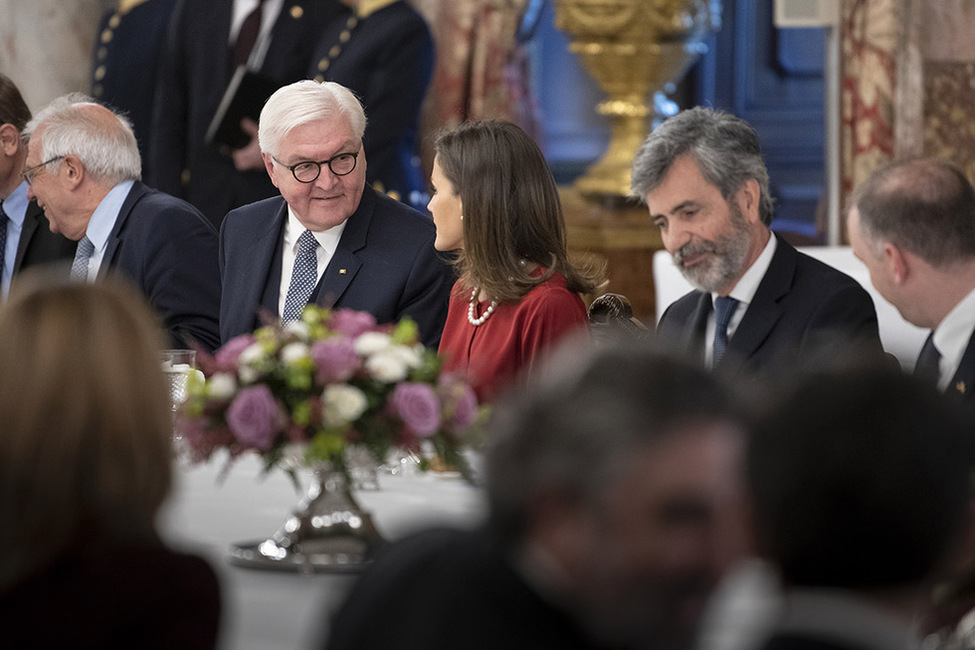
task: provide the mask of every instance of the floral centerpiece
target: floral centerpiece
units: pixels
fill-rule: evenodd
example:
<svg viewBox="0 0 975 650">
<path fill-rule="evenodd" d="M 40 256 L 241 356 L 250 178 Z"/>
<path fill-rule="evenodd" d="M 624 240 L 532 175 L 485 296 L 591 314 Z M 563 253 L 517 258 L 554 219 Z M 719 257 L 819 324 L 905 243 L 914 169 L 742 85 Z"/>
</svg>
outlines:
<svg viewBox="0 0 975 650">
<path fill-rule="evenodd" d="M 469 439 L 468 432 L 482 415 L 473 390 L 460 376 L 442 372 L 436 353 L 419 344 L 417 325 L 407 318 L 395 325 L 379 326 L 370 314 L 346 309 L 328 310 L 310 304 L 297 322 L 273 323 L 231 340 L 213 355 L 199 355 L 200 374 L 188 378 L 185 401 L 177 414 L 176 427 L 193 462 L 208 461 L 217 450 L 226 450 L 232 460 L 247 451 L 261 454 L 266 471 L 278 466 L 293 475 L 296 464 L 319 469 L 325 467 L 333 478 L 337 473 L 346 479 L 339 491 L 349 497 L 347 452 L 354 446 L 365 448 L 380 465 L 397 447 L 420 455 L 422 469 L 428 455 L 456 468 L 470 480 L 470 469 L 461 451 Z M 290 521 L 275 537 L 259 545 L 264 556 L 301 556 L 297 538 L 283 535 L 299 524 Z M 322 478 L 313 499 L 326 491 L 326 479 Z M 358 511 L 352 519 L 362 519 Z"/>
<path fill-rule="evenodd" d="M 252 334 L 237 336 L 211 357 L 200 361 L 202 376 L 191 377 L 176 425 L 195 461 L 208 460 L 217 449 L 226 449 L 232 458 L 249 450 L 262 454 L 267 470 L 278 465 L 287 454 L 293 457 L 297 449 L 307 464 L 323 460 L 345 470 L 345 452 L 350 444 L 362 445 L 381 464 L 394 446 L 418 452 L 425 441 L 442 461 L 468 472 L 461 451 L 466 432 L 480 416 L 476 397 L 468 384 L 459 376 L 441 373 L 437 354 L 419 344 L 416 324 L 407 318 L 394 326 L 378 326 L 371 314 L 350 310 L 328 310 L 310 304 L 296 323 L 265 325 Z"/>
</svg>

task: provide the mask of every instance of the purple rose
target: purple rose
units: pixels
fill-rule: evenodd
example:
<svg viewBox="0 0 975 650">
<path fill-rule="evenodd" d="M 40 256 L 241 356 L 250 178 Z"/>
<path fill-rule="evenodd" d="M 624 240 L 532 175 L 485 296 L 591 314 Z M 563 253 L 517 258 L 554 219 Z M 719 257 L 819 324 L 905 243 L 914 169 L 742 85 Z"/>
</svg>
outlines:
<svg viewBox="0 0 975 650">
<path fill-rule="evenodd" d="M 244 334 L 233 338 L 224 345 L 215 353 L 216 371 L 229 372 L 236 372 L 238 358 L 243 351 L 255 342 L 255 337 L 251 334 Z"/>
<path fill-rule="evenodd" d="M 393 413 L 402 419 L 407 428 L 419 437 L 429 437 L 437 431 L 441 422 L 439 401 L 432 387 L 426 384 L 405 382 L 397 385 L 391 396 L 391 405 Z"/>
<path fill-rule="evenodd" d="M 377 325 L 376 319 L 370 313 L 348 309 L 339 309 L 332 312 L 331 317 L 328 324 L 330 328 L 350 338 L 355 338 L 365 332 L 375 329 Z"/>
<path fill-rule="evenodd" d="M 473 424 L 477 417 L 478 400 L 474 391 L 468 383 L 454 374 L 445 374 L 441 378 L 438 388 L 438 392 L 445 405 L 445 410 L 448 415 L 448 426 L 453 431 L 461 431 Z"/>
<path fill-rule="evenodd" d="M 318 382 L 322 384 L 336 382 L 342 382 L 350 378 L 359 367 L 359 358 L 355 351 L 354 342 L 351 338 L 343 336 L 316 342 L 310 349 L 310 354 L 316 366 Z"/>
<path fill-rule="evenodd" d="M 244 447 L 265 451 L 271 447 L 275 436 L 282 427 L 279 407 L 267 385 L 261 384 L 242 389 L 228 408 L 225 416 L 228 425 L 236 438 Z"/>
</svg>

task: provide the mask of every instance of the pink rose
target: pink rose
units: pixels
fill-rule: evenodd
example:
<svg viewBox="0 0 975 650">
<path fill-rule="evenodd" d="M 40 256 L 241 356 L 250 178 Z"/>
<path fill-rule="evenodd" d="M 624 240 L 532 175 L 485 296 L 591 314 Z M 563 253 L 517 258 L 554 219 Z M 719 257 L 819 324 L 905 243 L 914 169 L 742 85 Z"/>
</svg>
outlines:
<svg viewBox="0 0 975 650">
<path fill-rule="evenodd" d="M 423 437 L 428 437 L 434 434 L 439 429 L 441 421 L 439 400 L 432 387 L 426 384 L 405 382 L 397 385 L 392 394 L 390 400 L 393 414 L 401 418 L 408 429 L 418 436 Z"/>
<path fill-rule="evenodd" d="M 370 313 L 348 309 L 339 309 L 332 312 L 328 325 L 332 329 L 348 337 L 354 338 L 365 332 L 373 330 L 377 325 L 376 319 Z"/>
<path fill-rule="evenodd" d="M 445 406 L 445 411 L 448 415 L 448 426 L 453 431 L 461 431 L 473 424 L 477 417 L 478 400 L 475 393 L 469 384 L 457 375 L 448 373 L 441 377 L 438 388 L 438 393 Z"/>
<path fill-rule="evenodd" d="M 255 342 L 255 337 L 251 334 L 244 334 L 233 338 L 224 345 L 215 353 L 216 371 L 229 372 L 236 372 L 238 358 L 243 351 Z"/>
<path fill-rule="evenodd" d="M 359 358 L 355 351 L 354 342 L 350 337 L 342 336 L 316 342 L 311 346 L 310 353 L 317 370 L 317 379 L 320 384 L 345 381 L 351 377 L 359 367 Z"/>
<path fill-rule="evenodd" d="M 228 408 L 225 416 L 227 423 L 237 440 L 244 447 L 265 451 L 270 448 L 276 435 L 282 428 L 280 409 L 269 388 L 264 383 L 242 389 Z"/>
</svg>

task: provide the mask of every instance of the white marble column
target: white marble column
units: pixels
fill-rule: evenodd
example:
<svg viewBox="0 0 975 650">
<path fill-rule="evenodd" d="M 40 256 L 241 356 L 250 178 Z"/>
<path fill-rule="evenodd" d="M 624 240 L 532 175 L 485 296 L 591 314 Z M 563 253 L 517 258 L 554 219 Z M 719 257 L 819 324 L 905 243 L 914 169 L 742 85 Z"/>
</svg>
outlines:
<svg viewBox="0 0 975 650">
<path fill-rule="evenodd" d="M 112 0 L 0 0 L 0 70 L 14 81 L 20 89 L 29 107 L 35 111 L 56 97 L 71 91 L 88 92 L 91 56 L 99 19 L 104 10 L 115 4 Z"/>
</svg>

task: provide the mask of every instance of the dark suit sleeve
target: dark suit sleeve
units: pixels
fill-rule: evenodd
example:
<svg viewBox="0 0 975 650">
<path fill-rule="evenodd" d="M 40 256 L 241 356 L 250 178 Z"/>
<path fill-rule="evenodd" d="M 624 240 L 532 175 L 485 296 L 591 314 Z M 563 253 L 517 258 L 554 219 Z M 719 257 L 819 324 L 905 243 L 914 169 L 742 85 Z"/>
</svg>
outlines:
<svg viewBox="0 0 975 650">
<path fill-rule="evenodd" d="M 858 284 L 852 282 L 838 288 L 829 299 L 821 302 L 821 306 L 810 318 L 807 329 L 807 342 L 819 347 L 850 344 L 856 346 L 857 351 L 864 354 L 879 357 L 883 353 L 875 307 L 868 293 Z"/>
<path fill-rule="evenodd" d="M 144 290 L 149 301 L 163 318 L 165 328 L 169 331 L 174 345 L 183 345 L 194 341 L 210 352 L 219 346 L 218 318 L 220 299 L 220 283 L 218 263 L 218 239 L 214 229 L 202 216 L 184 204 L 166 207 L 160 210 L 148 232 L 144 264 Z"/>
<path fill-rule="evenodd" d="M 404 289 L 396 319 L 408 316 L 417 323 L 422 341 L 425 346 L 434 349 L 438 347 L 446 317 L 450 294 L 455 279 L 450 267 L 435 250 L 432 237 L 428 244 L 420 249 L 415 259 Z"/>
</svg>

